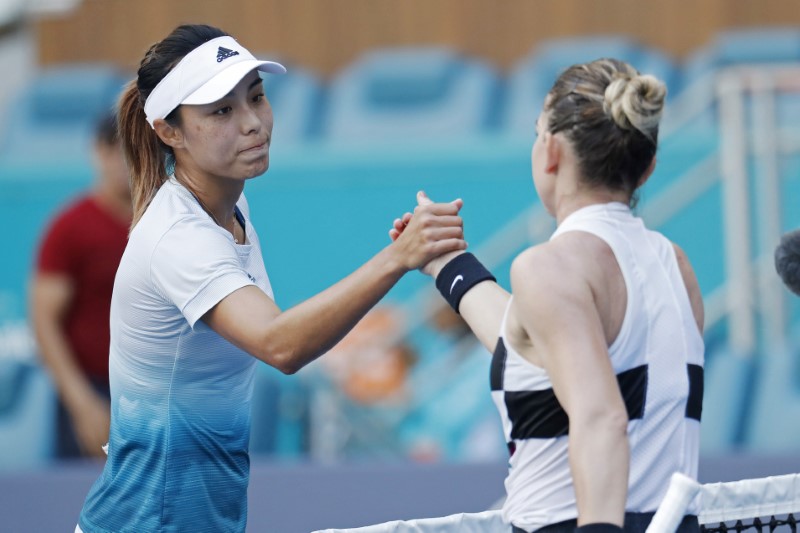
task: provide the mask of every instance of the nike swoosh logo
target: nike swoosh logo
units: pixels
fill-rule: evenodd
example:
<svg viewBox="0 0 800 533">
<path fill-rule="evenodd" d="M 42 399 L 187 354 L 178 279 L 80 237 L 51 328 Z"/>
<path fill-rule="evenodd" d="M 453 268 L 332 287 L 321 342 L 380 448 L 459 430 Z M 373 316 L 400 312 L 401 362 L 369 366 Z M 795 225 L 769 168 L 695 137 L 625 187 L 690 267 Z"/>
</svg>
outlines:
<svg viewBox="0 0 800 533">
<path fill-rule="evenodd" d="M 464 279 L 462 275 L 458 275 L 453 281 L 450 288 L 450 293 L 451 295 L 455 286 L 459 281 L 463 281 L 463 279 Z"/>
</svg>

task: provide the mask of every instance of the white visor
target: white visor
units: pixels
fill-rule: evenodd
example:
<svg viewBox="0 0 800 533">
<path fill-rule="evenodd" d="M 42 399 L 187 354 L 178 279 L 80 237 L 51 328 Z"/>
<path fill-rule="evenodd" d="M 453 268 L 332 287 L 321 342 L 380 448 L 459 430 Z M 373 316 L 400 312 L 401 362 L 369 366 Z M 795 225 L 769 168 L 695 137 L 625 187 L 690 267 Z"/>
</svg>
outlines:
<svg viewBox="0 0 800 533">
<path fill-rule="evenodd" d="M 164 119 L 176 108 L 182 104 L 196 105 L 212 103 L 227 95 L 252 69 L 268 73 L 283 74 L 287 71 L 284 66 L 275 62 L 257 60 L 250 52 L 240 45 L 231 36 L 223 36 L 211 40 L 191 51 L 159 82 L 150 94 L 145 103 L 144 109 L 148 122 L 152 127 L 156 119 Z"/>
</svg>

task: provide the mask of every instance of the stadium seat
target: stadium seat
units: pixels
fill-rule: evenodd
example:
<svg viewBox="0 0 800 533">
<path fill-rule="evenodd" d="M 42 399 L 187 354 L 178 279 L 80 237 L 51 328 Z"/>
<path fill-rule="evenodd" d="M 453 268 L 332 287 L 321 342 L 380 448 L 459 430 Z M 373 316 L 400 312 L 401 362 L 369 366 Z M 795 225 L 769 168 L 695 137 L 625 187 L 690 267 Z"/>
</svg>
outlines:
<svg viewBox="0 0 800 533">
<path fill-rule="evenodd" d="M 90 155 L 89 145 L 97 118 L 115 105 L 126 78 L 114 67 L 96 64 L 74 64 L 44 69 L 36 75 L 11 105 L 8 116 L 8 128 L 0 140 L 0 160 L 22 161 L 27 165 L 44 160 L 73 161 L 77 158 L 88 162 Z"/>
<path fill-rule="evenodd" d="M 484 347 L 470 337 L 461 346 L 455 345 L 447 346 L 441 342 L 427 347 L 429 352 L 438 347 L 439 353 L 423 355 L 409 382 L 413 395 L 412 407 L 398 426 L 397 437 L 404 445 L 405 450 L 413 457 L 419 446 L 424 450 L 426 444 L 439 460 L 453 461 L 500 460 L 506 458 L 508 453 L 499 416 L 492 400 L 487 380 L 491 360 L 490 355 Z"/>
<path fill-rule="evenodd" d="M 42 368 L 35 363 L 13 359 L 3 358 L 0 362 L 0 472 L 16 469 L 41 467 L 52 458 L 53 429 L 55 425 L 55 394 L 48 376 Z"/>
<path fill-rule="evenodd" d="M 761 28 L 759 29 L 750 29 L 732 30 L 719 33 L 709 44 L 697 50 L 689 56 L 683 67 L 684 79 L 689 83 L 716 69 L 739 64 L 796 63 L 800 60 L 800 28 Z"/>
<path fill-rule="evenodd" d="M 274 115 L 273 140 L 273 146 L 285 143 L 292 143 L 305 141 L 319 134 L 322 93 L 322 86 L 316 75 L 306 69 L 295 66 L 278 58 L 274 59 L 287 66 L 287 73 L 283 75 L 266 75 L 265 82 L 266 94 L 272 107 Z M 257 54 L 257 57 L 273 58 L 276 54 Z"/>
<path fill-rule="evenodd" d="M 6 0 L 0 3 L 0 29 L 20 22 L 24 17 L 26 9 L 26 0 Z"/>
<path fill-rule="evenodd" d="M 308 394 L 301 380 L 295 376 L 285 376 L 275 369 L 265 364 L 258 364 L 256 370 L 253 393 L 250 450 L 251 454 L 287 458 L 298 457 L 306 452 L 306 428 L 308 424 Z"/>
<path fill-rule="evenodd" d="M 749 357 L 724 347 L 711 356 L 706 364 L 701 437 L 701 453 L 716 453 L 730 451 L 740 446 L 745 422 L 745 408 L 751 400 L 751 380 L 754 368 L 754 357 Z"/>
<path fill-rule="evenodd" d="M 789 349 L 766 350 L 761 354 L 753 399 L 752 413 L 748 420 L 746 441 L 749 447 L 766 452 L 784 452 L 797 451 L 800 440 L 800 387 L 797 380 L 799 361 L 800 347 L 796 344 Z"/>
<path fill-rule="evenodd" d="M 696 101 L 713 100 L 716 88 L 714 77 L 721 69 L 734 66 L 775 64 L 796 65 L 800 57 L 800 28 L 757 28 L 749 29 L 731 30 L 719 33 L 710 43 L 694 51 L 683 63 L 681 67 L 683 86 L 689 99 Z M 779 126 L 794 125 L 800 116 L 800 97 L 797 91 L 776 92 L 776 106 Z M 717 123 L 718 105 L 715 101 L 703 114 L 697 116 L 691 125 L 696 129 L 714 130 L 712 124 Z M 748 121 L 753 111 L 753 100 L 749 97 L 744 99 Z"/>
<path fill-rule="evenodd" d="M 370 140 L 413 140 L 441 138 L 481 133 L 490 126 L 495 103 L 498 80 L 496 73 L 483 63 L 461 56 L 448 48 L 404 48 L 375 50 L 361 57 L 337 75 L 329 88 L 328 114 L 325 133 L 329 139 L 347 142 Z"/>
<path fill-rule="evenodd" d="M 546 95 L 561 72 L 572 65 L 586 62 L 605 57 L 610 57 L 627 61 L 641 72 L 652 74 L 667 83 L 670 96 L 680 91 L 678 74 L 671 60 L 660 52 L 643 46 L 625 37 L 609 36 L 563 39 L 550 41 L 536 48 L 513 68 L 509 76 L 503 128 L 512 135 L 525 135 L 532 138 L 536 120 Z"/>
</svg>

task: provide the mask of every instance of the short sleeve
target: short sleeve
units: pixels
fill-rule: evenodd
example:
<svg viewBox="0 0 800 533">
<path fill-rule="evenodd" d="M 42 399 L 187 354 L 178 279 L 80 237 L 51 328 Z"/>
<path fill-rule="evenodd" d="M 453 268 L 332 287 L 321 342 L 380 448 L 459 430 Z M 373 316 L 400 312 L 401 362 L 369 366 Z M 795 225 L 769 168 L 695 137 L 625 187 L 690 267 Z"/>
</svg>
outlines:
<svg viewBox="0 0 800 533">
<path fill-rule="evenodd" d="M 242 265 L 233 242 L 225 235 L 224 231 L 212 223 L 189 217 L 178 222 L 167 231 L 154 249 L 150 264 L 151 280 L 159 291 L 178 308 L 192 327 L 209 310 L 225 297 L 241 287 L 253 284 Z"/>
</svg>

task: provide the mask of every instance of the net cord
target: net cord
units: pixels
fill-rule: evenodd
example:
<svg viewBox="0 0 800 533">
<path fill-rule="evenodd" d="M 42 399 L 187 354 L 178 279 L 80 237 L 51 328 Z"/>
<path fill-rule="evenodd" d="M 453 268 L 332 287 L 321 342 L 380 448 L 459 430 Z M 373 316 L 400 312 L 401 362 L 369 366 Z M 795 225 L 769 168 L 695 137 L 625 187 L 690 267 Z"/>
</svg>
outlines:
<svg viewBox="0 0 800 533">
<path fill-rule="evenodd" d="M 771 518 L 800 512 L 800 474 L 792 474 L 728 482 L 701 484 L 681 474 L 674 474 L 670 482 L 670 486 L 646 533 L 672 533 L 695 499 L 699 513 L 698 517 L 700 524 L 721 523 L 767 517 Z"/>
</svg>

